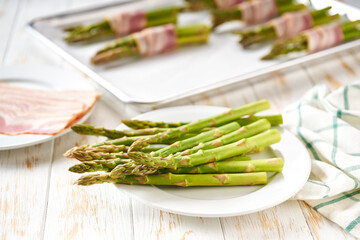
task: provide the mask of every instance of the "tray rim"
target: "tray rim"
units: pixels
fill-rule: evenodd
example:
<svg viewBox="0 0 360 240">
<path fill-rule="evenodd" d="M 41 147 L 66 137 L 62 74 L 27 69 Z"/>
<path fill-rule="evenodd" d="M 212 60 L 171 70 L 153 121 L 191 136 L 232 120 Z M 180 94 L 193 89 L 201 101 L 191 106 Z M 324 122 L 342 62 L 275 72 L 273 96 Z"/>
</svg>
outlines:
<svg viewBox="0 0 360 240">
<path fill-rule="evenodd" d="M 287 70 L 300 64 L 309 63 L 334 54 L 360 46 L 360 39 L 355 40 L 318 52 L 292 59 L 249 73 L 230 78 L 201 87 L 192 89 L 185 92 L 168 97 L 164 97 L 155 101 L 147 101 L 139 100 L 126 94 L 118 88 L 114 86 L 104 78 L 72 55 L 60 46 L 44 35 L 41 31 L 36 28 L 35 24 L 40 21 L 50 20 L 56 18 L 64 18 L 76 14 L 82 14 L 88 12 L 104 9 L 113 6 L 119 6 L 141 2 L 145 2 L 147 0 L 123 0 L 123 1 L 101 4 L 89 7 L 66 11 L 42 17 L 35 18 L 27 23 L 25 27 L 27 31 L 51 49 L 60 56 L 97 83 L 115 98 L 125 103 L 129 103 L 154 107 L 183 99 L 196 95 L 214 90 L 223 87 L 232 85 L 239 83 L 249 82 L 257 78 L 282 70 Z M 327 0 L 328 2 L 337 4 L 344 7 L 349 7 L 360 12 L 360 9 L 357 8 L 351 5 L 333 0 Z M 314 0 L 309 0 L 310 5 Z"/>
</svg>

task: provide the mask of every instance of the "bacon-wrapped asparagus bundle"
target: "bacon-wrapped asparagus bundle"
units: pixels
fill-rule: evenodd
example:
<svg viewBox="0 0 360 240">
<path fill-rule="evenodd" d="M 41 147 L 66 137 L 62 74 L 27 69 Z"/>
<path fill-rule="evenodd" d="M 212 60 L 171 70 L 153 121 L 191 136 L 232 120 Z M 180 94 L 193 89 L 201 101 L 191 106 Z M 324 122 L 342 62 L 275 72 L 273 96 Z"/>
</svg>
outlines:
<svg viewBox="0 0 360 240">
<path fill-rule="evenodd" d="M 69 33 L 64 39 L 68 42 L 71 43 L 94 39 L 96 38 L 114 35 L 120 36 L 139 31 L 148 27 L 157 26 L 170 23 L 176 23 L 178 13 L 181 9 L 175 6 L 171 6 L 173 7 L 168 7 L 151 11 L 145 11 L 121 12 L 112 15 L 105 18 L 100 22 L 85 26 L 81 25 L 77 26 L 73 26 L 63 29 Z"/>
<path fill-rule="evenodd" d="M 228 9 L 232 8 L 241 3 L 250 0 L 185 0 L 188 4 L 188 9 L 189 9 L 193 11 L 197 11 L 207 9 Z M 279 0 L 278 2 L 281 4 L 289 4 L 295 1 L 293 0 Z"/>
<path fill-rule="evenodd" d="M 248 30 L 240 31 L 241 39 L 239 42 L 243 47 L 247 47 L 253 44 L 278 38 L 285 38 L 289 37 L 294 36 L 305 30 L 312 28 L 312 27 L 329 23 L 340 18 L 339 14 L 331 15 L 329 13 L 330 7 L 319 10 L 315 10 L 311 11 L 307 9 L 293 12 L 286 13 L 279 17 L 269 21 L 264 24 Z"/>
<path fill-rule="evenodd" d="M 298 52 L 304 52 L 311 53 L 323 50 L 340 44 L 360 37 L 360 20 L 355 21 L 343 23 L 343 24 L 338 23 L 334 23 L 323 25 L 301 32 L 300 34 L 290 38 L 285 39 L 281 39 L 275 42 L 269 54 L 268 54 L 261 59 L 266 60 L 273 59 L 279 56 L 284 55 L 291 53 Z"/>
<path fill-rule="evenodd" d="M 251 25 L 261 23 L 266 21 L 278 15 L 291 11 L 295 11 L 300 10 L 305 8 L 305 5 L 301 4 L 296 4 L 290 3 L 286 4 L 282 4 L 282 0 L 255 0 L 243 2 L 230 9 L 226 10 L 217 9 L 212 11 L 213 28 L 215 28 L 223 23 L 235 20 L 243 21 L 247 25 Z"/>
<path fill-rule="evenodd" d="M 165 25 L 146 29 L 140 32 L 135 33 L 124 38 L 118 40 L 114 43 L 100 50 L 92 57 L 91 62 L 94 64 L 101 64 L 121 58 L 131 56 L 150 56 L 174 50 L 176 48 L 184 45 L 193 44 L 202 44 L 207 42 L 210 29 L 204 24 L 181 27 L 176 27 L 172 24 Z"/>
</svg>

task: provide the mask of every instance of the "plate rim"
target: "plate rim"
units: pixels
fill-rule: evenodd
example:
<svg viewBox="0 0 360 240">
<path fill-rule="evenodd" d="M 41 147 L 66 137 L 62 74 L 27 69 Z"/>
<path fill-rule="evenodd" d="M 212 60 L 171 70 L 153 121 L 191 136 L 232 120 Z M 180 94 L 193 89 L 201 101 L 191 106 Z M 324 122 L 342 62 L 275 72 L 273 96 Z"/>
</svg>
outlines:
<svg viewBox="0 0 360 240">
<path fill-rule="evenodd" d="M 75 73 L 59 67 L 50 66 L 33 64 L 18 64 L 20 65 L 0 66 L 0 83 L 3 79 L 6 81 L 14 81 L 18 80 L 23 81 L 27 81 L 31 80 L 43 83 L 53 86 L 57 89 L 75 89 L 70 87 L 68 88 L 62 83 L 57 86 L 58 81 L 55 79 L 67 79 L 63 77 L 67 77 L 72 80 L 76 79 L 78 82 L 82 82 L 75 87 L 85 87 L 80 90 L 95 90 L 93 86 L 83 78 Z M 0 134 L 0 136 L 11 137 L 32 136 L 36 136 L 37 140 L 21 144 L 13 145 L 9 145 L 3 146 L 0 141 L 0 151 L 10 150 L 22 148 L 31 146 L 50 141 L 67 133 L 71 131 L 69 127 L 59 133 L 55 135 L 35 134 L 12 135 Z M 76 123 L 82 123 L 88 119 L 93 112 L 96 104 L 95 102 L 94 106 L 80 119 Z M 42 137 L 44 138 L 37 138 Z"/>
<path fill-rule="evenodd" d="M 298 142 L 301 149 L 306 154 L 307 160 L 302 162 L 305 167 L 302 181 L 299 182 L 296 188 L 292 188 L 292 191 L 284 196 L 261 206 L 255 209 L 245 210 L 233 212 L 219 213 L 209 212 L 211 213 L 197 212 L 189 212 L 171 208 L 164 204 L 164 202 L 152 202 L 147 199 L 142 198 L 136 191 L 134 192 L 133 187 L 141 189 L 145 189 L 151 187 L 153 191 L 155 188 L 159 194 L 160 192 L 175 196 L 154 186 L 128 185 L 112 184 L 116 189 L 121 191 L 127 195 L 146 205 L 150 206 L 156 209 L 187 216 L 200 217 L 228 217 L 244 215 L 264 210 L 273 207 L 282 203 L 294 196 L 305 184 L 311 172 L 311 160 L 310 155 L 306 149 L 306 148 L 297 137 L 284 127 L 276 127 L 283 131 L 282 136 L 289 137 Z M 162 114 L 171 111 L 191 110 L 194 111 L 202 109 L 211 110 L 219 112 L 228 110 L 230 108 L 215 106 L 196 105 L 183 106 L 164 108 L 151 111 L 141 114 L 131 119 L 141 119 L 145 117 L 149 114 Z M 235 199 L 244 197 L 259 191 L 255 191 L 244 196 L 227 199 L 216 200 L 212 199 L 207 200 L 201 199 L 190 199 L 190 201 L 198 202 L 195 204 L 201 204 L 201 201 L 223 202 L 232 201 Z M 183 199 L 184 198 L 176 195 L 175 198 Z M 273 177 L 282 176 L 283 174 L 277 174 Z M 119 125 L 119 127 L 124 127 L 124 125 Z"/>
</svg>

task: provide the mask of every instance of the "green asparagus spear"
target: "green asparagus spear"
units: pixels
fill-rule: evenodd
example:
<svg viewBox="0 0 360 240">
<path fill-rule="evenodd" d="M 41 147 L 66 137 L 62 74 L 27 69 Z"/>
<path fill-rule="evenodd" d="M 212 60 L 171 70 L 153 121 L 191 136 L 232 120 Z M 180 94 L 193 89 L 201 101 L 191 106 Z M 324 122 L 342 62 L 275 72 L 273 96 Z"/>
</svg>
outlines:
<svg viewBox="0 0 360 240">
<path fill-rule="evenodd" d="M 126 57 L 135 56 L 140 56 L 140 53 L 137 44 L 133 35 L 129 35 L 128 37 L 122 38 L 100 50 L 90 59 L 93 64 L 102 64 L 118 59 Z M 176 46 L 179 47 L 186 45 L 193 44 L 203 44 L 207 42 L 209 34 L 209 29 L 206 25 L 200 24 L 199 25 L 195 25 L 180 27 L 176 27 Z"/>
<path fill-rule="evenodd" d="M 173 128 L 181 126 L 185 124 L 186 123 L 176 122 L 170 123 L 159 121 L 161 122 L 157 122 L 146 120 L 122 120 L 122 123 L 131 128 L 136 129 L 156 128 Z"/>
<path fill-rule="evenodd" d="M 136 140 L 130 147 L 129 151 L 137 151 L 151 144 L 155 144 L 163 141 L 180 137 L 187 133 L 195 132 L 207 127 L 212 127 L 217 125 L 226 123 L 247 115 L 252 115 L 260 111 L 270 108 L 270 103 L 266 100 L 262 100 L 252 103 L 236 108 L 230 110 L 224 113 L 218 115 L 203 119 L 191 122 L 187 124 L 180 127 L 169 129 L 163 133 L 159 133 L 154 135 Z"/>
<path fill-rule="evenodd" d="M 193 154 L 199 151 L 200 150 L 206 150 L 211 149 L 229 144 L 240 140 L 244 138 L 247 138 L 269 129 L 271 126 L 269 122 L 265 119 L 261 119 L 257 121 L 248 125 L 242 127 L 238 130 L 227 134 L 223 136 L 212 141 L 204 142 L 206 143 L 201 143 L 197 146 L 192 148 L 190 148 L 176 155 L 180 155 L 183 156 Z"/>
<path fill-rule="evenodd" d="M 193 186 L 214 186 L 237 185 L 250 185 L 267 184 L 267 174 L 264 172 L 257 172 L 255 173 L 224 174 L 177 174 L 167 173 L 156 175 L 132 176 L 127 176 L 123 178 L 113 178 L 108 174 L 98 174 L 86 175 L 81 177 L 77 180 L 76 184 L 81 185 L 89 185 L 98 184 L 106 182 L 113 183 L 152 185 L 166 185 L 186 187 Z"/>
<path fill-rule="evenodd" d="M 94 39 L 101 37 L 114 36 L 115 32 L 111 28 L 109 21 L 106 18 L 101 21 L 87 26 L 78 25 L 80 26 L 71 26 L 64 29 L 69 34 L 64 38 L 67 42 L 71 43 Z M 149 11 L 145 13 L 146 17 L 146 27 L 156 26 L 171 23 L 177 23 L 177 18 L 178 12 L 182 9 L 178 7 L 167 7 L 167 8 L 152 10 L 154 11 Z"/>
<path fill-rule="evenodd" d="M 180 141 L 178 141 L 172 144 L 157 151 L 152 153 L 152 156 L 161 156 L 165 157 L 171 154 L 190 148 L 199 144 L 200 143 L 209 141 L 215 139 L 219 138 L 225 134 L 228 134 L 237 130 L 241 127 L 240 126 L 237 122 L 233 122 L 228 124 L 227 124 L 218 128 L 205 132 L 201 133 L 196 136 Z"/>
<path fill-rule="evenodd" d="M 279 40 L 274 43 L 270 52 L 261 59 L 263 60 L 270 60 L 286 54 L 297 52 L 302 52 L 307 50 L 308 46 L 308 40 L 306 35 L 302 32 L 300 34 L 290 38 L 282 40 Z M 343 23 L 341 25 L 344 36 L 343 42 L 346 42 L 360 37 L 360 20 L 355 21 Z"/>
<path fill-rule="evenodd" d="M 153 157 L 149 154 L 138 152 L 129 152 L 128 154 L 129 158 L 133 159 L 138 165 L 146 165 L 154 169 L 167 168 L 177 169 L 183 167 L 190 167 L 222 160 L 228 158 L 253 151 L 257 149 L 269 146 L 280 141 L 281 136 L 279 131 L 275 129 L 272 129 L 251 137 L 243 139 L 237 142 L 220 147 L 203 151 L 201 150 L 194 154 L 183 156 L 174 157 L 173 155 L 166 157 Z M 132 175 L 125 165 L 119 165 L 111 171 L 110 175 L 115 178 L 122 177 L 125 175 Z"/>
<path fill-rule="evenodd" d="M 69 171 L 76 173 L 93 172 L 100 171 L 104 171 L 109 172 L 113 169 L 118 165 L 131 162 L 134 160 L 126 159 L 111 159 L 109 160 L 98 160 L 86 161 L 79 164 L 77 164 L 69 168 Z M 223 161 L 221 162 L 229 162 L 229 166 L 233 163 L 231 162 L 240 161 L 248 161 L 252 159 L 248 156 L 235 156 L 237 157 L 230 158 Z M 202 168 L 200 164 L 200 168 L 196 170 L 196 167 L 192 168 L 182 168 L 184 169 L 182 173 L 200 173 L 200 169 L 202 169 Z M 178 173 L 178 170 L 170 169 L 166 169 L 166 171 L 160 169 L 161 173 L 168 171 L 175 173 Z M 228 168 L 226 167 L 222 167 L 221 170 L 223 171 Z"/>
<path fill-rule="evenodd" d="M 193 167 L 173 169 L 161 169 L 157 172 L 161 173 L 165 173 L 169 172 L 173 173 L 190 174 L 199 173 L 197 174 L 212 173 L 232 173 L 255 172 L 281 172 L 284 164 L 282 158 L 273 158 L 269 159 L 265 159 L 246 161 L 225 161 L 215 162 L 197 166 L 198 167 Z"/>
<path fill-rule="evenodd" d="M 136 130 L 120 130 L 106 129 L 102 127 L 100 127 L 96 128 L 90 125 L 82 124 L 76 124 L 72 126 L 71 127 L 72 130 L 79 134 L 87 135 L 104 136 L 108 138 L 113 139 L 120 138 L 126 136 L 135 136 L 152 135 L 161 132 L 163 132 L 167 129 L 159 128 L 144 129 Z"/>
<path fill-rule="evenodd" d="M 156 128 L 174 128 L 187 124 L 187 122 L 155 122 L 147 120 L 122 120 L 122 124 L 123 123 L 127 126 L 134 129 Z M 265 119 L 269 121 L 272 127 L 273 126 L 277 126 L 282 124 L 283 120 L 282 115 L 266 115 L 262 116 L 250 115 L 252 116 L 244 117 L 239 119 L 233 120 L 240 124 L 240 126 L 247 125 L 261 119 Z M 215 125 L 218 126 L 220 125 Z"/>
</svg>

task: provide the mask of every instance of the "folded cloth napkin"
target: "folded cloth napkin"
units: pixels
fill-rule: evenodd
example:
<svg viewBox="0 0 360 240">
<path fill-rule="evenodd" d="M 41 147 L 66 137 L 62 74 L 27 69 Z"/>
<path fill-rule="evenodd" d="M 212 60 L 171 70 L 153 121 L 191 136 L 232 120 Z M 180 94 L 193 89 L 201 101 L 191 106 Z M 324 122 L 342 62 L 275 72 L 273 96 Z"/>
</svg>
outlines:
<svg viewBox="0 0 360 240">
<path fill-rule="evenodd" d="M 324 85 L 320 85 L 313 88 L 301 99 L 287 108 L 284 114 L 284 122 L 289 130 L 298 136 L 301 141 L 306 145 L 312 159 L 312 168 L 310 177 L 305 185 L 294 197 L 295 199 L 304 200 L 316 210 L 326 217 L 339 225 L 354 236 L 360 238 L 360 82 L 355 82 L 351 84 L 333 91 Z"/>
</svg>

